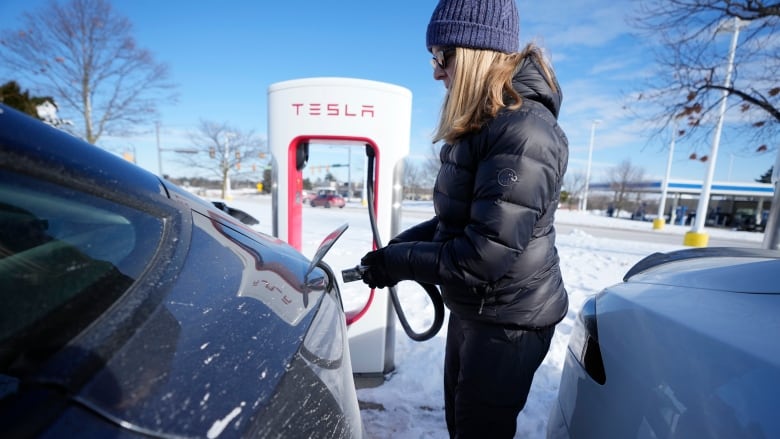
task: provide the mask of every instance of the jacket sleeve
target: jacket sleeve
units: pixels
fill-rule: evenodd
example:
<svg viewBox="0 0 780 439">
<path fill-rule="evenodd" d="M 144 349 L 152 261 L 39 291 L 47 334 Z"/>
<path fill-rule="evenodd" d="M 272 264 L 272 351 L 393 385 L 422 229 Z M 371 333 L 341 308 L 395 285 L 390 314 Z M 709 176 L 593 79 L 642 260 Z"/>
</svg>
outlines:
<svg viewBox="0 0 780 439">
<path fill-rule="evenodd" d="M 395 236 L 388 244 L 395 244 L 403 242 L 416 241 L 432 241 L 434 236 L 435 231 L 438 224 L 438 219 L 435 217 L 411 227 Z"/>
</svg>

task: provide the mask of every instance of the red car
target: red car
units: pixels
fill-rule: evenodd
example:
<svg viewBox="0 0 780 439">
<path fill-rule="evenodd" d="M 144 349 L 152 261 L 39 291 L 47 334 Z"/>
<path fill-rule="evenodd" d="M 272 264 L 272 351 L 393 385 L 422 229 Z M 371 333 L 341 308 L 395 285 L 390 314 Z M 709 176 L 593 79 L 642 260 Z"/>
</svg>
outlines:
<svg viewBox="0 0 780 439">
<path fill-rule="evenodd" d="M 346 202 L 344 198 L 333 190 L 320 190 L 314 198 L 311 199 L 310 204 L 313 207 L 322 206 L 326 208 L 335 207 L 343 208 L 345 206 Z"/>
</svg>

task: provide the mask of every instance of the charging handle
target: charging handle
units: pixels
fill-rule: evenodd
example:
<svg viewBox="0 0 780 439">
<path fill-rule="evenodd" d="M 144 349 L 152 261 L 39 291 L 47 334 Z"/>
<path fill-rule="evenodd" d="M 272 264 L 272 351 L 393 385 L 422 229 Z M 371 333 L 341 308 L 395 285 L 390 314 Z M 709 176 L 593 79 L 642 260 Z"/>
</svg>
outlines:
<svg viewBox="0 0 780 439">
<path fill-rule="evenodd" d="M 299 142 L 296 147 L 296 153 L 295 157 L 296 161 L 296 170 L 300 171 L 306 167 L 308 161 L 309 155 L 309 142 Z"/>
</svg>

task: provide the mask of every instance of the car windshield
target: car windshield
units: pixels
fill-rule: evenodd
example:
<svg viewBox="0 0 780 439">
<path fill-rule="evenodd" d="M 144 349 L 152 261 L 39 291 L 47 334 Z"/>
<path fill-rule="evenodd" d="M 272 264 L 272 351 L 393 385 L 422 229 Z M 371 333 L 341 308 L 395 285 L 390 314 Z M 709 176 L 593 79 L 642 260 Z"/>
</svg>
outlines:
<svg viewBox="0 0 780 439">
<path fill-rule="evenodd" d="M 0 312 L 0 373 L 16 374 L 31 368 L 61 347 L 82 330 L 121 295 L 137 278 L 153 255 L 162 235 L 162 223 L 160 219 L 120 204 L 76 190 L 40 182 L 17 174 L 0 172 L 0 293 L 4 302 Z"/>
</svg>

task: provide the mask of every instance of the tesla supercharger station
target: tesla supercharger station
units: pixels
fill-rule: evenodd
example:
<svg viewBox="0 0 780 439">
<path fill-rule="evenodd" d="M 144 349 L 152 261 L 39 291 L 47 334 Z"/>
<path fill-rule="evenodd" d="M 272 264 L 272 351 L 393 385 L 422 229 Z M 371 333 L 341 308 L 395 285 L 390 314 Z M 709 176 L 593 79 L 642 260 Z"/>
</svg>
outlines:
<svg viewBox="0 0 780 439">
<path fill-rule="evenodd" d="M 400 226 L 401 183 L 403 170 L 402 161 L 409 151 L 412 93 L 406 88 L 381 82 L 348 78 L 306 78 L 272 84 L 268 90 L 268 136 L 273 168 L 273 234 L 301 251 L 302 230 L 303 188 L 302 170 L 308 158 L 308 145 L 313 142 L 347 144 L 372 148 L 375 155 L 374 194 L 377 227 L 382 243 L 386 243 L 397 233 Z M 348 331 L 353 372 L 364 376 L 383 375 L 394 369 L 395 314 L 388 294 L 380 294 L 375 297 L 359 319 L 350 324 Z"/>
</svg>

